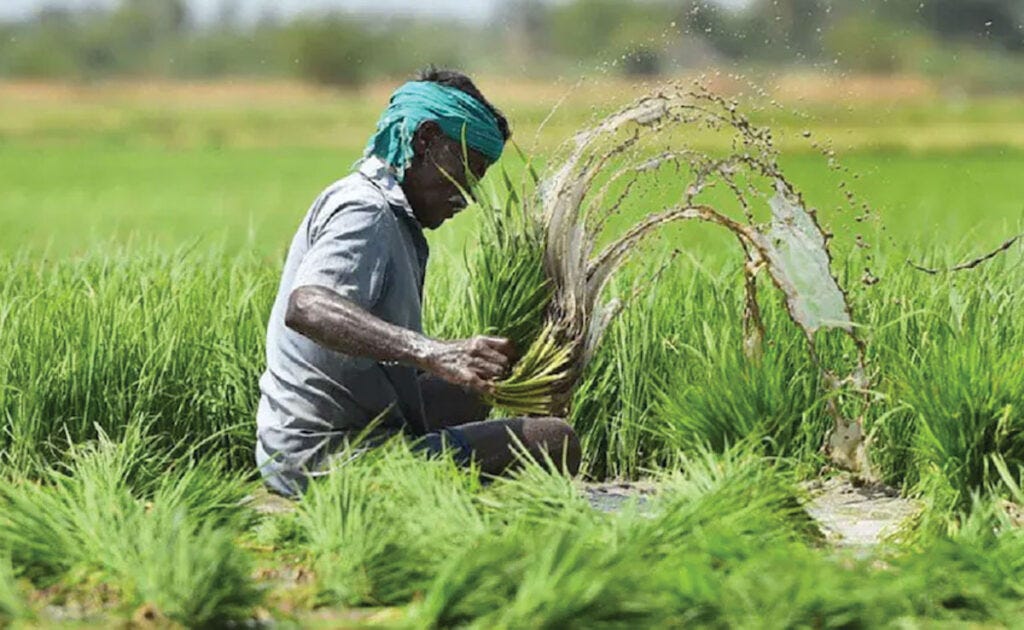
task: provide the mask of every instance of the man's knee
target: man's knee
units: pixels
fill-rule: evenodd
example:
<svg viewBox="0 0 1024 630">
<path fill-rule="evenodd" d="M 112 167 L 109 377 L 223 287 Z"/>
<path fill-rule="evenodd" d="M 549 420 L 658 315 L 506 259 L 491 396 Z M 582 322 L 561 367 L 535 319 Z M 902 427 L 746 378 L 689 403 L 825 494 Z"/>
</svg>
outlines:
<svg viewBox="0 0 1024 630">
<path fill-rule="evenodd" d="M 578 474 L 581 460 L 581 449 L 579 441 L 571 426 L 562 419 L 541 417 L 537 418 L 512 418 L 479 422 L 458 427 L 465 439 L 482 471 L 488 474 L 502 474 L 519 463 L 519 450 L 525 450 L 528 455 L 540 463 L 550 460 L 555 466 L 571 475 Z"/>
<path fill-rule="evenodd" d="M 575 432 L 569 423 L 562 419 L 552 417 L 524 418 L 522 429 L 524 444 L 535 455 L 542 451 L 555 464 L 572 476 L 577 474 L 581 465 L 582 453 L 580 442 Z"/>
</svg>

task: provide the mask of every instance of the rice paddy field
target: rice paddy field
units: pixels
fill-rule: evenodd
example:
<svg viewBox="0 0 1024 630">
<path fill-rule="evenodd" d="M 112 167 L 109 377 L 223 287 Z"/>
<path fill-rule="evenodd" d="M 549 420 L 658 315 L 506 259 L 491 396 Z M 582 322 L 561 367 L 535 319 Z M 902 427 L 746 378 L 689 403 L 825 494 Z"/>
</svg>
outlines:
<svg viewBox="0 0 1024 630">
<path fill-rule="evenodd" d="M 569 418 L 584 442 L 585 475 L 571 481 L 534 462 L 510 478 L 485 482 L 443 459 L 426 461 L 396 442 L 333 473 L 291 509 L 265 510 L 252 456 L 265 327 L 287 245 L 308 206 L 326 185 L 350 171 L 386 99 L 387 86 L 357 94 L 316 92 L 288 85 L 71 87 L 46 85 L 0 85 L 0 626 L 151 627 L 753 627 L 1020 627 L 1024 614 L 1024 251 L 1019 242 L 975 269 L 927 274 L 907 262 L 941 269 L 994 250 L 1024 229 L 1024 100 L 1010 96 L 969 98 L 932 93 L 784 93 L 779 100 L 732 83 L 720 85 L 773 132 L 784 172 L 832 235 L 833 273 L 846 290 L 869 359 L 864 426 L 869 438 L 870 478 L 914 500 L 915 513 L 875 548 L 850 550 L 827 539 L 805 508 L 815 482 L 844 476 L 821 450 L 830 426 L 828 391 L 803 337 L 766 281 L 762 291 L 764 350 L 756 361 L 744 353 L 744 259 L 731 234 L 713 226 L 671 225 L 635 254 L 607 291 L 626 300 L 575 390 Z M 619 85 L 575 88 L 483 80 L 480 87 L 508 113 L 521 147 L 544 165 L 572 134 L 650 87 Z M 471 276 L 465 264 L 480 243 L 480 209 L 470 209 L 432 235 L 425 313 L 429 333 L 444 336 L 475 334 L 459 290 Z M 674 201 L 679 185 L 668 173 L 633 195 L 608 224 L 611 233 Z M 590 507 L 584 483 L 639 479 L 652 491 L 608 512 Z M 824 332 L 817 348 L 821 362 L 850 363 L 850 346 Z M 665 138 L 715 154 L 730 150 L 714 134 Z M 542 120 L 562 96 L 560 111 L 538 132 Z M 523 166 L 510 158 L 505 168 L 515 177 Z"/>
</svg>

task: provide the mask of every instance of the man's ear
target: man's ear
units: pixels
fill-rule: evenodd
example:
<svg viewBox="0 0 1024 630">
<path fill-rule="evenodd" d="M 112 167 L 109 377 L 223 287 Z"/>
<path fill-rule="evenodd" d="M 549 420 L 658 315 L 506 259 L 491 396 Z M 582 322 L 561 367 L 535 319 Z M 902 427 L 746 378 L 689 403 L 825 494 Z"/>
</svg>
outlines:
<svg viewBox="0 0 1024 630">
<path fill-rule="evenodd" d="M 413 149 L 416 156 L 422 157 L 428 146 L 432 144 L 443 132 L 436 121 L 428 120 L 421 123 L 415 133 L 413 139 Z"/>
</svg>

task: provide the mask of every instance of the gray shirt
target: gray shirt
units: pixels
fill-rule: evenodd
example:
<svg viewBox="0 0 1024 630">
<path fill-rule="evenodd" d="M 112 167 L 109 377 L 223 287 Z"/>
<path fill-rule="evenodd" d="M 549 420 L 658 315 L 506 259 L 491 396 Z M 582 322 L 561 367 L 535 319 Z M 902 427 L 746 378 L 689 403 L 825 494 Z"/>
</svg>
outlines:
<svg viewBox="0 0 1024 630">
<path fill-rule="evenodd" d="M 374 156 L 361 162 L 357 171 L 330 186 L 320 195 L 303 220 L 291 244 L 267 330 L 267 369 L 260 379 L 261 397 L 257 414 L 257 457 L 265 476 L 284 475 L 304 486 L 304 472 L 315 469 L 333 451 L 380 416 L 382 432 L 392 432 L 407 428 L 416 434 L 424 431 L 424 408 L 415 368 L 386 364 L 333 352 L 285 326 L 285 314 L 290 294 L 297 287 L 309 285 L 324 287 L 357 304 L 383 320 L 414 331 L 421 331 L 422 288 L 428 255 L 428 244 L 399 184 L 383 162 Z"/>
</svg>

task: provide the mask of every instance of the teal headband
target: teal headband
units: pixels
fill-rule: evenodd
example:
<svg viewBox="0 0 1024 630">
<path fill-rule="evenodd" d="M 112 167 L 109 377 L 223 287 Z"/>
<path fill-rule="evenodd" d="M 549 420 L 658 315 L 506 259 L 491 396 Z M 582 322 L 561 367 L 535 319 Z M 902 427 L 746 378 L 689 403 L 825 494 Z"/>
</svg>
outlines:
<svg viewBox="0 0 1024 630">
<path fill-rule="evenodd" d="M 493 163 L 499 159 L 503 151 L 505 139 L 500 130 L 495 115 L 478 100 L 459 89 L 432 82 L 417 82 L 405 83 L 392 95 L 387 108 L 379 120 L 376 133 L 370 140 L 365 150 L 364 157 L 375 155 L 394 167 L 398 181 L 403 181 L 405 169 L 410 165 L 413 155 L 412 141 L 413 135 L 423 121 L 436 121 L 446 136 L 460 142 L 464 139 L 467 146 L 481 153 Z"/>
</svg>

